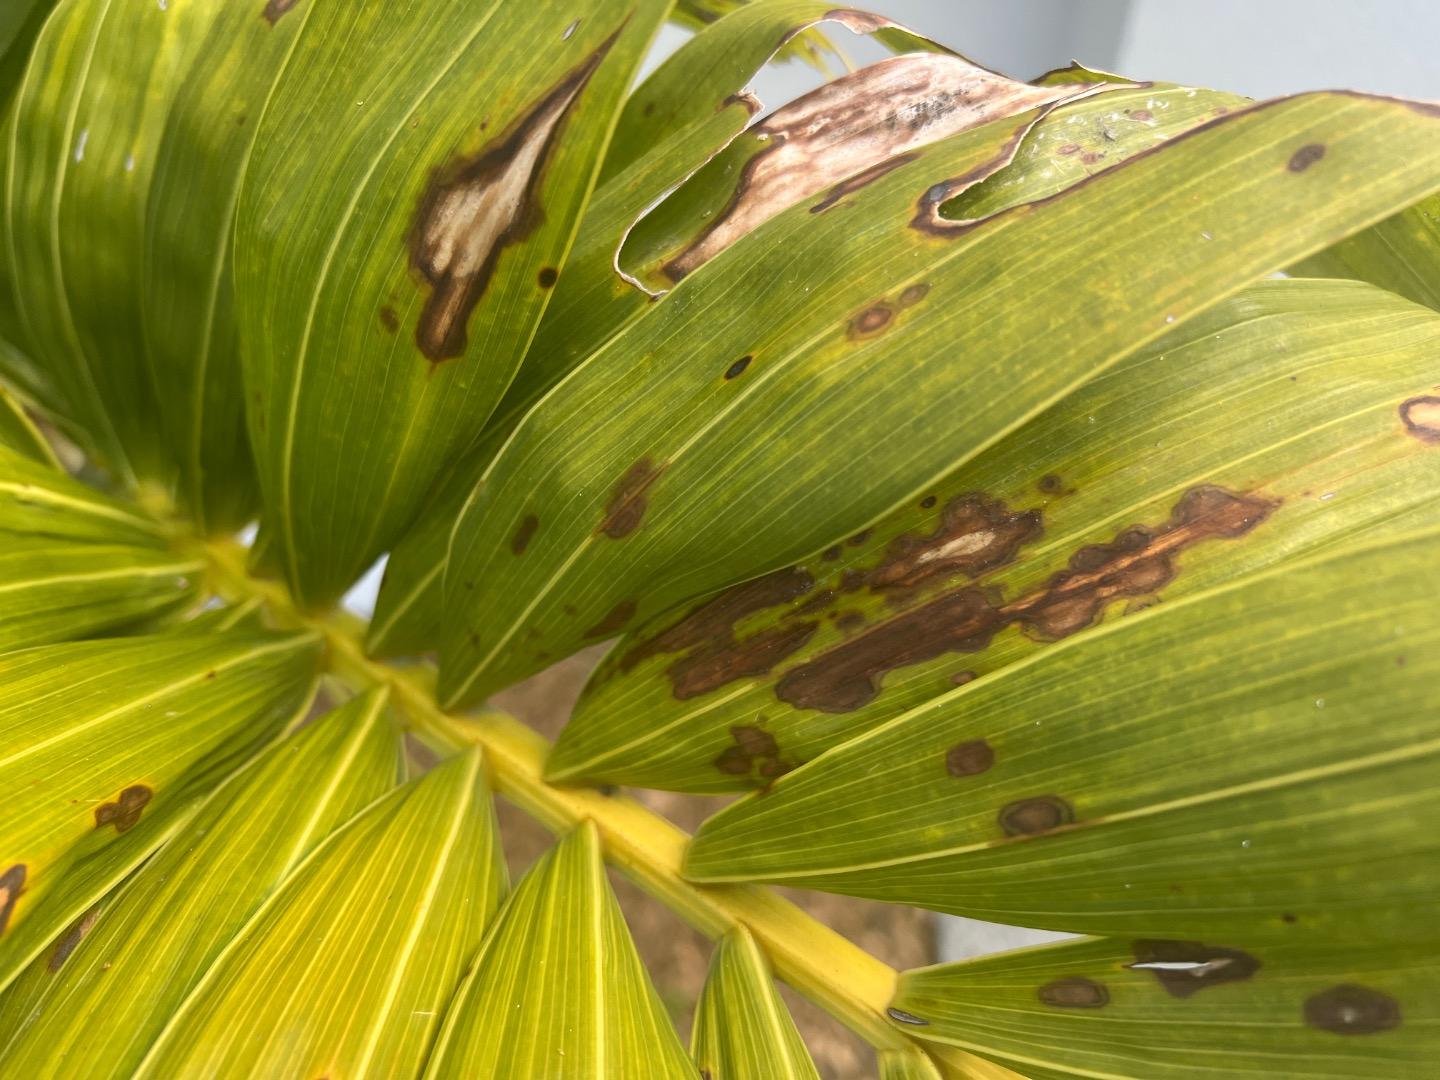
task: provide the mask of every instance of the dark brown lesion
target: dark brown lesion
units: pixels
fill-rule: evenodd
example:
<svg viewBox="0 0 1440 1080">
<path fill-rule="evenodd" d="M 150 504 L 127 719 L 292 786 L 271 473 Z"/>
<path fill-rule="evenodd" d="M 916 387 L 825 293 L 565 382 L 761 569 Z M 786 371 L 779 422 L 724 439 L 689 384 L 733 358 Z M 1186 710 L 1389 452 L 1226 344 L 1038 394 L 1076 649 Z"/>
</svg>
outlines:
<svg viewBox="0 0 1440 1080">
<path fill-rule="evenodd" d="M 1399 415 L 1406 432 L 1422 442 L 1432 445 L 1440 445 L 1440 396 L 1426 395 L 1412 398 L 1403 402 L 1399 408 Z"/>
<path fill-rule="evenodd" d="M 436 363 L 463 355 L 468 344 L 468 320 L 487 289 L 502 251 L 530 235 L 545 219 L 537 198 L 539 188 L 565 118 L 616 39 L 614 34 L 542 97 L 508 130 L 472 156 L 460 158 L 435 171 L 418 208 L 409 241 L 411 264 L 432 287 L 416 329 L 416 343 L 424 356 Z"/>
<path fill-rule="evenodd" d="M 262 16 L 272 27 L 287 13 L 298 6 L 299 0 L 268 0 L 262 11 Z"/>
<path fill-rule="evenodd" d="M 18 900 L 23 893 L 27 877 L 27 868 L 25 864 L 16 863 L 8 867 L 0 876 L 0 935 L 5 933 Z"/>
<path fill-rule="evenodd" d="M 623 539 L 638 528 L 648 507 L 647 491 L 664 470 L 664 463 L 658 465 L 647 456 L 633 463 L 617 482 L 607 503 L 604 518 L 595 531 L 612 539 Z"/>
<path fill-rule="evenodd" d="M 46 964 L 47 971 L 53 974 L 57 974 L 84 938 L 93 928 L 100 914 L 100 905 L 96 904 L 75 921 L 57 941 Z"/>
<path fill-rule="evenodd" d="M 1088 978 L 1077 976 L 1071 976 L 1055 980 L 1040 987 L 1037 992 L 1038 999 L 1047 1006 L 1062 1008 L 1102 1008 L 1110 1002 L 1109 992 L 1104 985 Z"/>
<path fill-rule="evenodd" d="M 893 311 L 887 304 L 881 303 L 865 308 L 851 319 L 848 326 L 848 336 L 853 340 L 872 336 L 887 328 L 893 317 Z"/>
<path fill-rule="evenodd" d="M 1015 801 L 1004 806 L 998 814 L 998 823 L 1006 836 L 1015 837 L 1041 835 L 1075 822 L 1075 811 L 1068 801 L 1056 795 L 1048 794 Z"/>
<path fill-rule="evenodd" d="M 1341 984 L 1327 990 L 1314 994 L 1305 1001 L 1303 1011 L 1304 1022 L 1311 1027 L 1341 1035 L 1354 1036 L 1379 1034 L 1400 1027 L 1402 1023 L 1402 1010 L 1398 1001 L 1389 995 L 1374 989 L 1353 984 Z"/>
<path fill-rule="evenodd" d="M 1312 143 L 1300 147 L 1292 155 L 1288 162 L 1287 169 L 1293 173 L 1300 173 L 1305 171 L 1325 156 L 1326 150 L 1324 144 Z"/>
<path fill-rule="evenodd" d="M 600 620 L 585 631 L 584 636 L 591 639 L 600 639 L 612 637 L 621 632 L 633 618 L 637 609 L 637 602 L 632 599 L 619 602 Z"/>
<path fill-rule="evenodd" d="M 387 305 L 382 307 L 379 312 L 379 319 L 383 328 L 388 333 L 393 334 L 397 332 L 399 328 L 399 317 L 393 307 Z"/>
<path fill-rule="evenodd" d="M 981 738 L 967 741 L 950 748 L 945 755 L 946 772 L 952 777 L 965 777 L 978 775 L 987 771 L 993 766 L 995 759 L 995 752 L 986 739 Z"/>
<path fill-rule="evenodd" d="M 777 742 L 770 733 L 757 726 L 739 725 L 729 728 L 733 742 L 713 761 L 717 770 L 729 776 L 744 776 L 766 785 L 794 768 L 794 764 L 783 759 Z"/>
<path fill-rule="evenodd" d="M 834 185 L 822 199 L 810 207 L 810 213 L 821 213 L 833 207 L 846 197 L 859 191 L 894 171 L 919 159 L 921 155 L 917 152 L 908 152 L 877 163 Z"/>
<path fill-rule="evenodd" d="M 813 621 L 783 623 L 779 626 L 752 634 L 738 641 L 724 642 L 695 651 L 674 662 L 667 670 L 676 700 L 685 700 L 704 695 L 735 681 L 769 674 L 777 664 L 805 646 L 820 625 Z"/>
<path fill-rule="evenodd" d="M 827 712 L 848 712 L 871 703 L 880 693 L 880 679 L 890 671 L 929 661 L 951 652 L 982 652 L 1000 631 L 1015 624 L 1033 640 L 1056 641 L 1096 624 L 1112 601 L 1149 596 L 1176 578 L 1178 554 L 1199 542 L 1242 537 L 1268 518 L 1280 503 L 1254 494 L 1240 494 L 1209 484 L 1187 490 L 1174 507 L 1168 520 L 1158 527 L 1136 525 L 1123 530 L 1110 542 L 1082 547 L 1070 558 L 1067 568 L 1051 576 L 1039 589 L 1007 604 L 996 590 L 965 585 L 893 616 L 789 669 L 776 683 L 775 696 L 794 707 Z M 981 574 L 1015 559 L 1019 547 L 1041 534 L 1039 512 L 1013 513 L 1000 504 L 971 495 L 950 503 L 940 529 L 930 536 L 892 541 L 889 560 L 875 570 L 846 579 L 845 588 L 908 588 L 942 573 Z"/>
<path fill-rule="evenodd" d="M 524 516 L 512 537 L 511 544 L 512 553 L 517 556 L 523 555 L 534 536 L 540 524 L 538 516 L 532 513 Z"/>
<path fill-rule="evenodd" d="M 95 827 L 98 829 L 113 825 L 117 834 L 124 833 L 137 824 L 145 807 L 149 804 L 153 796 L 153 790 L 145 785 L 136 784 L 126 787 L 115 801 L 104 803 L 94 809 Z"/>
<path fill-rule="evenodd" d="M 1136 940 L 1131 947 L 1136 961 L 1125 966 L 1132 969 L 1151 971 L 1164 990 L 1172 996 L 1185 999 L 1204 989 L 1225 983 L 1249 980 L 1262 965 L 1255 956 L 1237 949 L 1212 946 L 1193 940 Z"/>
</svg>

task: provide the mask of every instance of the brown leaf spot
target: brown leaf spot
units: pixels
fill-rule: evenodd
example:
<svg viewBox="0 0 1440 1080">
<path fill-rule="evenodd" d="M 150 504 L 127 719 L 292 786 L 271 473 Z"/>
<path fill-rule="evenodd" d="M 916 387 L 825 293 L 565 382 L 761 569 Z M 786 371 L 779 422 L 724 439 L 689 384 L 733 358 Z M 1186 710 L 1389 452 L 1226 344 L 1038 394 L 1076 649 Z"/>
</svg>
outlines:
<svg viewBox="0 0 1440 1080">
<path fill-rule="evenodd" d="M 10 866 L 0 875 L 0 935 L 5 932 L 19 897 L 23 893 L 27 875 L 27 865 L 18 863 Z"/>
<path fill-rule="evenodd" d="M 932 660 L 948 652 L 975 652 L 985 649 L 999 630 L 1016 623 L 1037 640 L 1055 640 L 1092 626 L 1111 601 L 1147 595 L 1174 579 L 1177 554 L 1201 540 L 1239 538 L 1264 521 L 1279 503 L 1203 484 L 1186 492 L 1173 508 L 1169 520 L 1157 528 L 1132 525 L 1108 543 L 1083 547 L 1071 557 L 1068 568 L 1052 576 L 1039 590 L 1005 605 L 990 591 L 966 585 L 896 615 L 788 670 L 775 685 L 776 696 L 793 707 L 844 713 L 863 706 L 878 697 L 881 677 L 889 671 Z M 1013 513 L 986 497 L 970 495 L 950 503 L 941 526 L 931 537 L 900 537 L 887 548 L 887 561 L 870 572 L 849 571 L 840 584 L 846 590 L 912 588 L 935 574 L 960 572 L 975 576 L 1013 559 L 1017 547 L 1040 534 L 1040 519 L 1036 512 Z"/>
<path fill-rule="evenodd" d="M 544 219 L 536 194 L 563 120 L 611 46 L 614 35 L 536 102 L 506 133 L 498 136 L 473 156 L 458 158 L 435 172 L 417 210 L 410 237 L 410 256 L 412 265 L 432 287 L 416 329 L 416 342 L 422 354 L 436 363 L 465 354 L 469 318 L 485 292 L 503 250 L 527 237 Z"/>
<path fill-rule="evenodd" d="M 537 282 L 540 287 L 544 289 L 549 289 L 554 287 L 558 280 L 558 270 L 554 267 L 546 266 L 539 270 L 537 276 Z"/>
<path fill-rule="evenodd" d="M 985 739 L 976 739 L 959 744 L 949 749 L 945 755 L 946 770 L 952 777 L 963 777 L 977 775 L 986 771 L 993 765 L 995 758 L 994 751 Z"/>
<path fill-rule="evenodd" d="M 928 295 L 930 287 L 927 283 L 916 283 L 905 288 L 900 294 L 897 300 L 898 305 L 903 308 L 912 306 L 918 303 Z"/>
<path fill-rule="evenodd" d="M 1325 156 L 1326 148 L 1321 144 L 1312 143 L 1302 146 L 1293 153 L 1287 165 L 1288 170 L 1293 173 L 1302 173 Z"/>
<path fill-rule="evenodd" d="M 976 492 L 956 497 L 945 505 L 938 527 L 927 536 L 902 535 L 889 543 L 885 560 L 865 577 L 871 591 L 899 588 L 911 589 L 937 577 L 961 573 L 972 578 L 1012 561 L 1019 547 L 1041 536 L 1041 514 L 1035 510 L 1012 512 L 1003 503 Z"/>
<path fill-rule="evenodd" d="M 598 622 L 585 631 L 585 638 L 607 638 L 615 635 L 625 628 L 636 612 L 637 605 L 635 600 L 624 600 L 617 604 Z"/>
<path fill-rule="evenodd" d="M 525 516 L 520 523 L 516 531 L 512 537 L 511 546 L 512 553 L 517 556 L 524 554 L 540 523 L 538 517 L 532 513 Z"/>
<path fill-rule="evenodd" d="M 937 499 L 935 495 L 930 495 L 921 500 L 920 507 L 924 509 L 928 509 L 932 508 L 936 505 Z"/>
<path fill-rule="evenodd" d="M 748 354 L 739 358 L 729 366 L 724 374 L 724 378 L 728 381 L 738 377 L 745 372 L 754 357 Z"/>
<path fill-rule="evenodd" d="M 1007 836 L 1030 836 L 1039 835 L 1073 822 L 1075 818 L 1073 809 L 1067 801 L 1055 795 L 1045 795 L 1012 802 L 1003 807 L 998 816 L 999 824 Z"/>
<path fill-rule="evenodd" d="M 123 790 L 116 801 L 104 803 L 94 809 L 95 828 L 100 829 L 112 824 L 117 834 L 124 833 L 138 823 L 143 810 L 153 797 L 152 789 L 144 785 L 132 785 Z"/>
<path fill-rule="evenodd" d="M 717 770 L 727 775 L 750 776 L 763 781 L 771 781 L 794 768 L 794 764 L 781 760 L 779 747 L 773 735 L 756 726 L 738 725 L 730 728 L 733 744 L 725 749 L 714 761 Z"/>
<path fill-rule="evenodd" d="M 640 524 L 648 505 L 645 492 L 663 472 L 664 464 L 658 466 L 648 457 L 643 457 L 632 465 L 618 481 L 606 506 L 606 515 L 596 532 L 612 539 L 621 539 L 631 534 Z"/>
<path fill-rule="evenodd" d="M 842 553 L 840 545 L 834 545 L 822 551 L 821 558 L 825 561 L 837 561 Z"/>
<path fill-rule="evenodd" d="M 51 974 L 58 973 L 70 956 L 93 927 L 100 914 L 100 905 L 93 906 L 78 920 L 72 924 L 58 940 L 46 964 L 47 969 Z"/>
<path fill-rule="evenodd" d="M 977 678 L 977 674 L 973 671 L 967 670 L 962 670 L 951 675 L 950 680 L 952 684 L 958 687 L 965 685 Z"/>
<path fill-rule="evenodd" d="M 268 0 L 262 12 L 262 16 L 272 27 L 287 13 L 298 5 L 299 0 Z"/>
<path fill-rule="evenodd" d="M 1200 990 L 1223 983 L 1248 980 L 1261 966 L 1260 961 L 1251 954 L 1235 949 L 1210 946 L 1199 942 L 1174 940 L 1136 940 L 1131 947 L 1136 961 L 1126 966 L 1132 969 L 1150 970 L 1169 994 L 1178 998 L 1188 998 Z"/>
<path fill-rule="evenodd" d="M 685 700 L 708 693 L 736 680 L 768 674 L 775 665 L 804 646 L 817 630 L 818 624 L 812 621 L 794 623 L 760 631 L 739 641 L 723 642 L 704 647 L 675 661 L 667 670 L 676 699 Z"/>
<path fill-rule="evenodd" d="M 1440 396 L 1427 396 L 1413 397 L 1400 405 L 1399 414 L 1407 433 L 1427 444 L 1440 445 Z"/>
<path fill-rule="evenodd" d="M 1353 984 L 1342 984 L 1310 996 L 1304 1004 L 1303 1013 L 1305 1023 L 1309 1026 L 1341 1035 L 1370 1035 L 1392 1030 L 1402 1024 L 1402 1012 L 1399 1003 L 1392 997 L 1379 991 Z"/>
<path fill-rule="evenodd" d="M 1084 977 L 1074 976 L 1055 980 L 1039 988 L 1038 993 L 1039 1000 L 1045 1005 L 1061 1008 L 1100 1008 L 1106 1006 L 1110 1000 L 1108 991 L 1104 985 Z"/>
<path fill-rule="evenodd" d="M 1074 489 L 1067 489 L 1063 480 L 1058 474 L 1050 473 L 1041 477 L 1037 484 L 1039 491 L 1048 495 L 1055 495 L 1072 494 Z"/>
<path fill-rule="evenodd" d="M 857 339 L 875 335 L 884 329 L 892 320 L 893 312 L 889 307 L 883 304 L 877 304 L 864 310 L 852 318 L 849 324 L 848 334 L 851 339 Z"/>
<path fill-rule="evenodd" d="M 915 1026 L 928 1026 L 930 1022 L 911 1013 L 890 1006 L 886 1011 L 889 1017 L 899 1023 Z"/>
<path fill-rule="evenodd" d="M 393 308 L 387 305 L 382 307 L 379 312 L 379 319 L 386 332 L 393 334 L 397 332 L 399 327 L 399 319 L 397 314 Z"/>
<path fill-rule="evenodd" d="M 1130 113 L 1130 118 L 1139 121 L 1149 121 L 1153 119 L 1153 115 L 1149 110 L 1141 109 Z"/>
</svg>

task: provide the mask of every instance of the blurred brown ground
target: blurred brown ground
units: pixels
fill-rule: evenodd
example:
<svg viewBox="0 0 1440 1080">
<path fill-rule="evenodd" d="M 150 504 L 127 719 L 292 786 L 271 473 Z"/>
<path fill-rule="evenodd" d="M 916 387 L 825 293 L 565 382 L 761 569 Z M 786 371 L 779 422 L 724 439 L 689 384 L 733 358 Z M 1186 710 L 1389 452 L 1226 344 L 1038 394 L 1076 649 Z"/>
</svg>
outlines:
<svg viewBox="0 0 1440 1080">
<path fill-rule="evenodd" d="M 612 873 L 612 881 L 641 954 L 687 1045 L 694 1002 L 705 979 L 711 942 L 622 877 Z M 934 925 L 928 913 L 914 909 L 867 902 L 844 897 L 788 889 L 781 891 L 804 909 L 866 950 L 899 969 L 934 962 Z M 583 652 L 496 696 L 491 704 L 517 716 L 553 740 L 564 724 L 586 678 L 604 652 L 604 647 Z M 821 1073 L 828 1080 L 857 1080 L 877 1075 L 870 1048 L 817 1007 L 782 985 L 782 993 Z M 499 805 L 500 822 L 512 875 L 515 879 L 554 841 L 543 827 L 502 801 Z M 690 832 L 727 800 L 634 789 L 628 792 Z"/>
</svg>

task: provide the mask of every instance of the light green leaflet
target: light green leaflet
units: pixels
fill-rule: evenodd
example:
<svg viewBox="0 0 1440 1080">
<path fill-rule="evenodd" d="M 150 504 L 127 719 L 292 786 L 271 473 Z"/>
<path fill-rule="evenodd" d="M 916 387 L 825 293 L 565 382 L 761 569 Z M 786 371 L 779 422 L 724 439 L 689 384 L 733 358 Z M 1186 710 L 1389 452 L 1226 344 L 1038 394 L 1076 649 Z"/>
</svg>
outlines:
<svg viewBox="0 0 1440 1080">
<path fill-rule="evenodd" d="M 429 1080 L 448 1077 L 505 1077 L 520 1080 L 654 1080 L 695 1075 L 641 963 L 607 881 L 596 830 L 587 820 L 535 864 L 510 898 L 476 958 L 471 974 L 457 994 L 425 1074 Z"/>
<path fill-rule="evenodd" d="M 669 4 L 664 0 L 590 0 L 560 18 L 554 5 L 465 0 L 382 4 L 328 3 L 311 11 L 260 122 L 236 216 L 234 262 L 237 323 L 242 338 L 249 426 L 267 512 L 286 577 L 305 604 L 332 601 L 392 543 L 420 508 L 432 482 L 474 438 L 518 368 L 576 227 L 623 91 Z"/>
<path fill-rule="evenodd" d="M 0 533 L 27 534 L 59 539 L 130 543 L 160 547 L 165 539 L 161 527 L 130 504 L 113 499 L 52 467 L 0 444 Z"/>
<path fill-rule="evenodd" d="M 0 446 L 8 447 L 45 464 L 59 467 L 52 448 L 36 426 L 20 400 L 6 387 L 0 383 Z M 5 348 L 0 342 L 0 349 Z"/>
<path fill-rule="evenodd" d="M 707 979 L 696 1007 L 690 1051 L 703 1076 L 716 1080 L 819 1080 L 819 1073 L 774 986 L 769 968 L 750 934 L 741 926 L 716 943 Z"/>
<path fill-rule="evenodd" d="M 440 692 L 447 705 L 469 703 L 589 641 L 611 637 L 665 607 L 801 558 L 883 516 L 1086 380 L 1249 283 L 1440 188 L 1439 111 L 1388 99 L 1322 92 L 1239 110 L 1052 197 L 970 225 L 941 219 L 936 207 L 968 180 L 1005 164 L 1032 116 L 994 124 L 915 152 L 916 158 L 817 215 L 797 206 L 731 246 L 573 373 L 527 416 L 476 491 L 457 527 L 447 572 Z M 859 485 L 832 461 L 864 455 L 868 482 Z M 791 288 L 797 267 L 805 267 L 806 290 Z M 1272 211 L 1278 201 L 1292 209 L 1282 222 Z M 523 555 L 514 552 L 520 532 L 529 534 Z"/>
<path fill-rule="evenodd" d="M 1241 1075 L 1406 1080 L 1426 1074 L 1440 1057 L 1440 953 L 1407 945 L 1273 944 L 1247 951 L 1211 941 L 1092 939 L 907 972 L 902 976 L 891 1014 L 908 1035 L 963 1047 L 996 1060 L 1028 1076 L 1103 1078 L 1107 1080 L 1220 1080 Z"/>
<path fill-rule="evenodd" d="M 1162 604 L 1051 647 L 858 736 L 776 782 L 768 793 L 730 806 L 704 824 L 687 854 L 686 874 L 699 881 L 770 880 L 1059 930 L 1244 942 L 1275 939 L 1393 940 L 1417 945 L 1436 936 L 1427 915 L 1440 884 L 1440 839 L 1432 826 L 1440 809 L 1440 718 L 1432 698 L 1440 667 L 1440 540 L 1432 509 L 1430 531 L 1327 553 Z"/>
<path fill-rule="evenodd" d="M 213 6 L 217 12 L 195 48 L 194 58 L 172 104 L 155 155 L 154 173 L 144 224 L 142 267 L 145 337 L 169 449 L 180 471 L 179 498 L 200 530 L 237 527 L 253 515 L 259 500 L 244 420 L 244 402 L 230 265 L 230 243 L 239 188 L 265 103 L 307 17 L 326 0 L 307 0 L 280 18 L 267 0 L 237 0 Z"/>
<path fill-rule="evenodd" d="M 384 1078 L 416 1075 L 425 1060 L 443 1012 L 504 893 L 505 875 L 478 749 L 452 759 L 372 806 L 316 849 L 258 909 L 179 1006 L 135 1074 L 144 1077 L 196 1077 L 331 1076 Z"/>
<path fill-rule="evenodd" d="M 1374 283 L 1408 298 L 1440 310 L 1440 195 L 1432 197 L 1301 263 L 1293 272 L 1321 276 L 1356 278 Z"/>
<path fill-rule="evenodd" d="M 94 636 L 175 612 L 198 601 L 204 562 L 149 548 L 89 543 L 63 543 L 49 537 L 7 537 L 0 546 L 0 651 Z"/>
<path fill-rule="evenodd" d="M 401 764 L 397 734 L 382 693 L 372 691 L 275 745 L 244 771 L 229 779 L 94 916 L 87 914 L 0 999 L 0 1058 L 9 1070 L 30 1076 L 80 1074 L 93 1078 L 129 1076 L 171 1014 L 267 897 L 327 835 L 396 785 Z"/>
<path fill-rule="evenodd" d="M 1440 449 L 1409 427 L 1436 378 L 1440 316 L 1378 289 L 1352 281 L 1263 281 L 1176 330 L 1041 414 L 868 531 L 809 560 L 668 613 L 623 640 L 590 684 L 546 766 L 551 778 L 701 791 L 758 787 L 844 740 L 1101 621 L 1191 593 L 1327 545 L 1434 521 L 1435 492 L 1440 489 Z M 1250 517 L 1226 523 L 1224 512 L 1249 506 Z M 1198 516 L 1207 499 L 1215 516 Z"/>
<path fill-rule="evenodd" d="M 432 650 L 438 640 L 443 600 L 440 587 L 451 530 L 471 490 L 517 422 L 558 380 L 629 321 L 648 310 L 651 298 L 617 274 L 614 263 L 625 234 L 656 198 L 684 180 L 745 128 L 759 102 L 741 91 L 758 68 L 775 53 L 776 43 L 824 18 L 834 7 L 814 0 L 767 0 L 745 6 L 710 26 L 684 44 L 627 99 L 605 162 L 606 177 L 587 209 L 576 240 L 523 365 L 487 427 L 484 437 L 460 459 L 392 553 L 368 642 L 373 653 L 391 655 Z M 934 50 L 933 44 L 907 34 L 892 42 L 897 47 Z"/>
<path fill-rule="evenodd" d="M 96 456 L 123 481 L 149 480 L 168 485 L 174 475 L 156 418 L 157 389 L 146 355 L 141 317 L 141 274 L 137 273 L 149 183 L 170 99 L 184 72 L 194 44 L 221 5 L 198 0 L 175 0 L 165 5 L 121 0 L 64 0 L 39 37 L 8 124 L 3 201 L 8 259 L 25 340 L 16 342 L 40 362 L 58 390 L 59 400 L 43 402 L 82 427 Z"/>
<path fill-rule="evenodd" d="M 7 984 L 42 947 L 139 863 L 216 784 L 276 736 L 309 697 L 319 648 L 314 635 L 234 633 L 160 636 L 46 646 L 0 655 L 0 789 L 7 793 L 0 815 L 0 985 Z"/>
</svg>

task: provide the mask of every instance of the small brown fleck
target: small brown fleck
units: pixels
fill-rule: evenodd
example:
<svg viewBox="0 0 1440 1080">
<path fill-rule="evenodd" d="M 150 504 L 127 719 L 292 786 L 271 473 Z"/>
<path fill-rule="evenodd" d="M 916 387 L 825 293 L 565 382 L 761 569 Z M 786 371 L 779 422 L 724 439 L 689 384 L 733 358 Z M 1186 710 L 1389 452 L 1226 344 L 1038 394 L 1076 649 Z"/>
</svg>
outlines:
<svg viewBox="0 0 1440 1080">
<path fill-rule="evenodd" d="M 950 680 L 952 684 L 958 687 L 965 685 L 977 678 L 977 674 L 973 671 L 969 670 L 962 670 L 951 675 Z"/>
<path fill-rule="evenodd" d="M 1298 921 L 1298 917 L 1294 913 L 1286 912 L 1280 915 L 1281 920 L 1287 924 L 1293 924 Z"/>
<path fill-rule="evenodd" d="M 268 0 L 262 12 L 262 16 L 272 27 L 287 13 L 297 6 L 299 0 Z"/>
<path fill-rule="evenodd" d="M 1064 156 L 1070 156 L 1080 152 L 1081 148 L 1080 144 L 1070 143 L 1062 146 L 1058 149 L 1057 153 Z"/>
<path fill-rule="evenodd" d="M 612 539 L 621 539 L 631 534 L 639 526 L 648 506 L 646 492 L 663 471 L 664 465 L 655 465 L 649 457 L 643 457 L 634 463 L 618 481 L 606 506 L 606 515 L 596 532 Z"/>
<path fill-rule="evenodd" d="M 839 545 L 835 545 L 826 549 L 822 553 L 821 558 L 826 561 L 834 561 L 838 560 L 841 554 L 841 549 Z"/>
<path fill-rule="evenodd" d="M 97 903 L 87 911 L 58 939 L 46 965 L 48 971 L 52 974 L 57 973 L 93 927 L 100 914 L 100 907 Z"/>
<path fill-rule="evenodd" d="M 937 496 L 931 495 L 924 498 L 920 503 L 921 508 L 926 509 L 933 508 L 937 502 Z"/>
<path fill-rule="evenodd" d="M 870 336 L 883 330 L 892 321 L 893 313 L 886 304 L 877 304 L 862 311 L 850 321 L 848 333 L 852 339 Z"/>
<path fill-rule="evenodd" d="M 1427 396 L 1413 397 L 1400 405 L 1399 414 L 1407 433 L 1427 444 L 1440 445 L 1440 396 Z"/>
<path fill-rule="evenodd" d="M 537 281 L 540 287 L 546 289 L 552 288 L 558 280 L 558 272 L 556 268 L 547 266 L 540 269 L 537 275 Z"/>
<path fill-rule="evenodd" d="M 1063 479 L 1057 474 L 1051 473 L 1042 476 L 1037 485 L 1042 493 L 1051 495 L 1068 494 Z"/>
<path fill-rule="evenodd" d="M 930 287 L 927 283 L 917 283 L 909 286 L 900 293 L 897 301 L 900 307 L 910 307 L 924 299 L 928 294 Z"/>
<path fill-rule="evenodd" d="M 851 537 L 846 542 L 853 547 L 858 547 L 866 543 L 871 535 L 871 529 L 865 529 Z"/>
<path fill-rule="evenodd" d="M 1293 173 L 1300 173 L 1305 171 L 1312 165 L 1324 157 L 1326 149 L 1322 144 L 1311 143 L 1301 147 L 1293 153 L 1288 163 L 1288 170 Z"/>
<path fill-rule="evenodd" d="M 124 833 L 137 823 L 145 806 L 150 802 L 153 796 L 152 789 L 144 785 L 132 785 L 123 790 L 116 801 L 104 803 L 94 809 L 95 828 L 99 829 L 112 824 L 117 834 Z"/>
<path fill-rule="evenodd" d="M 985 739 L 975 739 L 956 745 L 947 751 L 945 759 L 947 772 L 954 777 L 961 777 L 977 775 L 986 771 L 993 765 L 995 757 L 993 749 Z"/>
<path fill-rule="evenodd" d="M 0 875 L 0 935 L 5 932 L 19 897 L 23 893 L 27 875 L 27 865 L 18 863 L 10 866 Z"/>
<path fill-rule="evenodd" d="M 1106 1006 L 1110 1000 L 1108 991 L 1104 985 L 1084 977 L 1073 976 L 1055 980 L 1039 988 L 1038 997 L 1043 1004 L 1061 1008 L 1100 1008 Z"/>
<path fill-rule="evenodd" d="M 523 555 L 539 526 L 539 517 L 532 513 L 524 516 L 512 538 L 511 545 L 512 553 L 517 556 Z"/>
<path fill-rule="evenodd" d="M 851 609 L 834 614 L 835 625 L 843 631 L 852 631 L 864 625 L 865 617 L 860 611 Z"/>
<path fill-rule="evenodd" d="M 393 334 L 397 332 L 399 328 L 399 319 L 397 314 L 393 308 L 387 305 L 381 308 L 379 312 L 379 318 L 382 325 L 387 332 Z"/>
<path fill-rule="evenodd" d="M 1199 942 L 1175 940 L 1136 940 L 1131 947 L 1136 962 L 1126 965 L 1130 969 L 1150 970 L 1168 993 L 1177 998 L 1189 998 L 1200 990 L 1224 983 L 1248 980 L 1262 965 L 1254 955 L 1236 949 L 1210 946 Z"/>
<path fill-rule="evenodd" d="M 1400 1026 L 1402 1019 L 1401 1007 L 1393 997 L 1379 991 L 1353 984 L 1341 984 L 1313 995 L 1305 1001 L 1303 1011 L 1304 1020 L 1309 1026 L 1341 1035 L 1370 1035 L 1388 1031 Z"/>
<path fill-rule="evenodd" d="M 1081 160 L 1083 164 L 1092 165 L 1097 164 L 1103 159 L 1105 155 L 1099 152 L 1092 151 L 1081 154 Z"/>
<path fill-rule="evenodd" d="M 620 632 L 633 617 L 637 608 L 636 600 L 624 600 L 614 606 L 602 619 L 587 630 L 584 636 L 588 638 L 608 638 Z"/>
<path fill-rule="evenodd" d="M 1149 121 L 1153 119 L 1153 114 L 1148 110 L 1147 109 L 1136 110 L 1130 114 L 1131 118 L 1138 121 Z"/>
<path fill-rule="evenodd" d="M 754 357 L 747 354 L 734 361 L 726 370 L 724 377 L 727 381 L 736 378 L 745 372 Z"/>
<path fill-rule="evenodd" d="M 1075 819 L 1073 808 L 1066 800 L 1054 795 L 1045 795 L 1012 802 L 1003 807 L 998 816 L 1000 826 L 1007 836 L 1030 836 L 1043 834 L 1061 826 L 1072 823 Z"/>
</svg>

